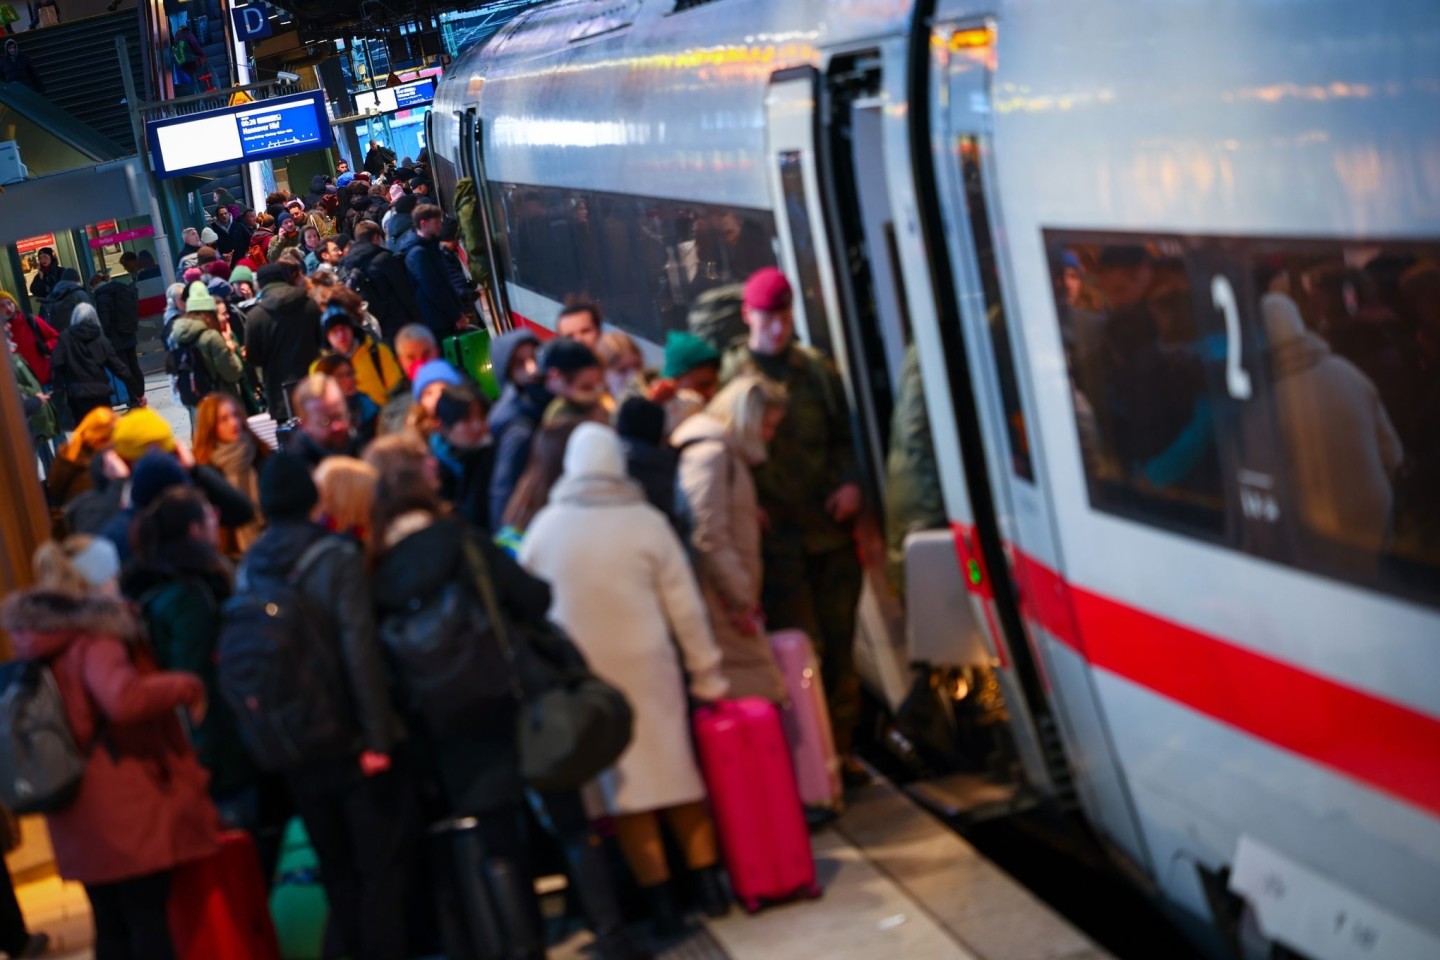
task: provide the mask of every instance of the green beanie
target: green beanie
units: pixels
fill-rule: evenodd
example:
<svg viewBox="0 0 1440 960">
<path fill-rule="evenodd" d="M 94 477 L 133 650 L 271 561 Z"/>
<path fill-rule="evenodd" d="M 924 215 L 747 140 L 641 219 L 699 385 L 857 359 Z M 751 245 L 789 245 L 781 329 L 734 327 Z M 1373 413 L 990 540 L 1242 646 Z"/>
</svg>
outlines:
<svg viewBox="0 0 1440 960">
<path fill-rule="evenodd" d="M 688 332 L 670 331 L 667 336 L 664 352 L 664 362 L 663 375 L 667 378 L 674 378 L 685 374 L 707 363 L 718 363 L 721 355 L 711 344 L 697 336 Z"/>
<path fill-rule="evenodd" d="M 248 267 L 241 265 L 232 269 L 229 278 L 229 283 L 248 282 L 254 285 L 255 281 L 255 273 Z"/>
</svg>

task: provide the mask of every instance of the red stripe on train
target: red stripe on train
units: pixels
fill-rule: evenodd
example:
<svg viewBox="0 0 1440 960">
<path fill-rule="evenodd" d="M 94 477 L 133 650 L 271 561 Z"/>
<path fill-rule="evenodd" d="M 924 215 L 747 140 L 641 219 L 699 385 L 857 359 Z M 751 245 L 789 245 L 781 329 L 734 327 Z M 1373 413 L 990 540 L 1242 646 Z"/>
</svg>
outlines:
<svg viewBox="0 0 1440 960">
<path fill-rule="evenodd" d="M 1017 551 L 1014 558 L 1023 614 L 1096 666 L 1242 732 L 1294 753 L 1433 814 L 1440 814 L 1440 720 L 1417 710 L 1133 607 L 1089 590 L 1068 584 L 1056 571 Z"/>
<path fill-rule="evenodd" d="M 555 337 L 554 331 L 520 314 L 512 309 L 510 314 L 514 329 L 528 329 L 540 337 L 542 341 Z"/>
</svg>

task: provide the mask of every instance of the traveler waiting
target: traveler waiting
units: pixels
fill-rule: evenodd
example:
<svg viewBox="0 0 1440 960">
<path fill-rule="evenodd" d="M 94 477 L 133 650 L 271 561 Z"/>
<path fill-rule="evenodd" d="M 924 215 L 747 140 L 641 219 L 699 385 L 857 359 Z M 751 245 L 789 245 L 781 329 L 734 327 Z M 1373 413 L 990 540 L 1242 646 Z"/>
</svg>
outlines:
<svg viewBox="0 0 1440 960">
<path fill-rule="evenodd" d="M 81 420 L 67 442 L 59 449 L 46 481 L 47 496 L 56 520 L 56 530 L 61 531 L 58 514 L 69 504 L 96 486 L 92 468 L 97 456 L 111 445 L 116 418 L 113 409 L 107 406 L 101 406 L 94 409 Z"/>
<path fill-rule="evenodd" d="M 529 462 L 531 442 L 552 398 L 541 377 L 537 357 L 539 337 L 529 330 L 516 330 L 503 335 L 493 342 L 491 352 L 493 369 L 503 391 L 489 416 L 489 426 L 496 448 L 496 461 L 490 494 L 490 529 L 498 531 L 503 525 L 503 516 L 519 481 Z"/>
<path fill-rule="evenodd" d="M 306 376 L 294 389 L 291 404 L 299 420 L 299 428 L 291 435 L 286 452 L 301 459 L 314 468 L 326 457 L 339 455 L 352 456 L 356 451 L 356 443 L 347 400 L 338 383 L 330 377 L 318 373 Z"/>
<path fill-rule="evenodd" d="M 456 515 L 478 529 L 489 529 L 489 490 L 494 468 L 495 449 L 492 443 L 487 422 L 487 406 L 478 391 L 468 384 L 445 386 L 435 405 L 435 419 L 439 428 L 430 438 L 430 449 L 438 464 L 441 498 L 451 506 Z"/>
<path fill-rule="evenodd" d="M 344 356 L 350 360 L 354 370 L 357 388 L 379 406 L 386 403 L 395 389 L 403 384 L 405 377 L 389 345 L 376 340 L 365 330 L 362 320 L 363 303 L 356 293 L 342 286 L 330 292 L 329 302 L 322 315 L 321 324 L 326 343 L 321 356 L 333 354 Z"/>
<path fill-rule="evenodd" d="M 556 321 L 556 333 L 558 337 L 567 338 L 577 341 L 593 351 L 598 347 L 603 327 L 603 316 L 599 305 L 585 300 L 579 300 L 563 308 Z"/>
<path fill-rule="evenodd" d="M 539 365 L 545 388 L 554 398 L 546 409 L 542 422 L 547 425 L 562 420 L 593 421 L 607 424 L 610 418 L 602 402 L 604 395 L 604 376 L 600 360 L 593 350 L 578 341 L 565 338 L 559 338 L 548 342 L 539 354 Z"/>
<path fill-rule="evenodd" d="M 381 409 L 372 400 L 358 389 L 354 367 L 350 359 L 338 354 L 331 354 L 319 358 L 313 368 L 315 373 L 331 377 L 340 386 L 350 412 L 351 423 L 355 433 L 356 443 L 362 447 L 375 438 L 380 421 Z"/>
<path fill-rule="evenodd" d="M 680 481 L 693 525 L 691 542 L 698 575 L 733 697 L 762 697 L 780 705 L 786 698 L 786 684 L 768 641 L 760 600 L 763 580 L 760 511 L 751 469 L 768 459 L 767 447 L 785 413 L 786 397 L 783 389 L 757 377 L 738 377 L 723 389 L 703 412 L 687 419 L 677 430 L 671 442 L 680 450 Z"/>
<path fill-rule="evenodd" d="M 323 460 L 313 474 L 319 497 L 316 522 L 331 532 L 351 538 L 362 548 L 368 548 L 370 528 L 373 520 L 378 474 L 373 467 L 361 460 L 352 457 L 334 456 Z"/>
<path fill-rule="evenodd" d="M 34 558 L 35 586 L 13 593 L 0 610 L 0 620 L 21 659 L 46 659 L 64 699 L 67 721 L 87 759 L 76 799 L 46 817 L 58 871 L 64 879 L 84 884 L 93 911 L 96 958 L 173 960 L 175 953 L 168 922 L 171 871 L 180 864 L 210 856 L 217 848 L 218 816 L 206 793 L 206 777 L 181 727 L 176 710 L 184 709 L 196 724 L 206 719 L 204 683 L 192 674 L 158 671 L 136 619 L 118 593 L 119 559 L 110 543 L 85 536 L 41 545 Z"/>
<path fill-rule="evenodd" d="M 39 302 L 47 299 L 61 279 L 62 268 L 57 259 L 53 247 L 42 247 L 37 253 L 36 260 L 37 269 L 29 287 L 30 294 Z"/>
<path fill-rule="evenodd" d="M 264 461 L 270 454 L 270 449 L 253 431 L 248 424 L 241 401 L 231 395 L 217 392 L 205 397 L 196 410 L 192 447 L 196 464 L 215 468 L 231 486 L 255 503 L 259 498 L 258 475 Z M 257 516 L 253 521 L 237 528 L 220 526 L 220 544 L 222 552 L 228 557 L 237 558 L 244 554 L 259 536 L 263 528 L 263 518 Z"/>
<path fill-rule="evenodd" d="M 597 675 L 622 689 L 635 711 L 634 739 L 614 767 L 597 781 L 631 870 L 649 898 L 658 933 L 670 935 L 682 927 L 660 833 L 661 816 L 668 823 L 696 880 L 703 910 L 721 916 L 729 907 L 719 871 L 714 827 L 705 806 L 706 792 L 691 745 L 682 658 L 694 698 L 710 702 L 726 694 L 728 686 L 698 588 L 681 544 L 661 513 L 646 503 L 641 489 L 628 478 L 619 439 L 609 427 L 581 422 L 569 440 L 562 478 L 527 532 L 520 549 L 521 564 L 549 583 L 555 594 L 550 616 L 571 635 Z"/>
<path fill-rule="evenodd" d="M 41 304 L 41 312 L 55 330 L 63 333 L 73 320 L 75 309 L 81 304 L 94 305 L 93 297 L 87 289 L 82 285 L 79 272 L 73 268 L 64 268 L 60 271 L 59 278 Z"/>
<path fill-rule="evenodd" d="M 571 421 L 543 428 L 534 435 L 529 460 L 501 517 L 501 525 L 496 535 L 498 543 L 512 553 L 517 553 L 526 531 L 536 516 L 548 503 L 550 492 L 563 473 L 565 452 L 571 435 L 580 423 Z"/>
<path fill-rule="evenodd" d="M 54 386 L 63 388 L 73 420 L 78 423 L 95 407 L 110 406 L 114 388 L 106 372 L 120 380 L 129 375 L 129 369 L 102 332 L 95 308 L 87 302 L 75 307 L 73 322 L 61 332 L 52 359 L 52 375 Z"/>
<path fill-rule="evenodd" d="M 202 281 L 190 284 L 186 299 L 186 312 L 173 321 L 168 345 L 182 403 L 192 409 L 210 392 L 217 391 L 239 399 L 244 396 L 245 368 L 239 348 L 229 328 L 227 303 L 213 296 Z"/>
<path fill-rule="evenodd" d="M 139 365 L 137 350 L 140 318 L 139 299 L 133 271 L 136 260 L 133 254 L 128 254 L 128 260 L 121 260 L 129 265 L 126 271 L 111 278 L 102 273 L 96 275 L 105 279 L 93 288 L 92 294 L 102 329 L 129 370 L 129 374 L 122 379 L 132 403 L 143 406 L 145 399 L 145 379 Z"/>
<path fill-rule="evenodd" d="M 270 263 L 259 270 L 260 299 L 247 313 L 245 352 L 245 361 L 262 374 L 268 409 L 276 420 L 285 420 L 290 413 L 286 393 L 290 386 L 306 376 L 319 351 L 321 338 L 318 307 L 296 283 L 299 274 L 284 264 Z"/>
<path fill-rule="evenodd" d="M 25 313 L 14 295 L 0 289 L 0 317 L 14 342 L 20 355 L 42 385 L 49 385 L 51 381 L 51 357 L 58 343 L 59 333 L 42 319 Z"/>
<path fill-rule="evenodd" d="M 339 714 L 327 719 L 339 735 L 328 748 L 282 770 L 290 795 L 313 843 L 330 907 L 331 956 L 350 956 L 358 960 L 392 960 L 408 956 L 403 903 L 415 875 L 416 858 L 422 850 L 420 815 L 412 777 L 395 754 L 404 733 L 391 704 L 386 668 L 375 630 L 374 612 L 361 551 L 352 540 L 333 535 L 310 519 L 320 500 L 308 464 L 289 454 L 272 456 L 261 472 L 261 507 L 269 525 L 242 563 L 238 578 L 249 589 L 261 589 L 267 583 L 291 581 L 326 631 L 312 642 L 323 643 L 341 676 L 331 679 L 347 693 L 334 702 Z M 282 758 L 254 757 L 264 767 Z"/>
<path fill-rule="evenodd" d="M 418 301 L 422 321 L 440 341 L 454 335 L 465 319 L 466 308 L 450 284 L 439 245 L 443 213 L 439 207 L 427 204 L 416 207 L 414 214 L 414 231 L 397 238 L 395 253 L 403 258 Z"/>
</svg>

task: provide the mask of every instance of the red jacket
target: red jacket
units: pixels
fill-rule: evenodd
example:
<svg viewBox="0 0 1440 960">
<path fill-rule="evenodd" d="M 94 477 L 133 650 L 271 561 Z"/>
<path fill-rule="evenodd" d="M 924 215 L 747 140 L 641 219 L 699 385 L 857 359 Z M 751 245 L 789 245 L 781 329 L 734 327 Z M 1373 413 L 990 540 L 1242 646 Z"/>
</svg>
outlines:
<svg viewBox="0 0 1440 960">
<path fill-rule="evenodd" d="M 211 854 L 217 849 L 218 816 L 207 794 L 208 775 L 199 764 L 178 719 L 176 709 L 203 696 L 203 683 L 191 674 L 158 671 L 138 642 L 139 626 L 129 607 L 120 600 L 31 589 L 15 593 L 0 610 L 0 625 L 10 632 L 18 658 L 48 658 L 67 707 L 69 722 L 81 749 L 92 748 L 79 794 L 72 804 L 47 818 L 59 872 L 65 878 L 87 884 L 109 883 L 156 873 Z"/>
<path fill-rule="evenodd" d="M 19 309 L 9 323 L 10 333 L 20 354 L 42 385 L 48 385 L 51 380 L 51 364 L 50 357 L 58 340 L 58 333 L 41 318 L 33 316 L 27 318 Z"/>
</svg>

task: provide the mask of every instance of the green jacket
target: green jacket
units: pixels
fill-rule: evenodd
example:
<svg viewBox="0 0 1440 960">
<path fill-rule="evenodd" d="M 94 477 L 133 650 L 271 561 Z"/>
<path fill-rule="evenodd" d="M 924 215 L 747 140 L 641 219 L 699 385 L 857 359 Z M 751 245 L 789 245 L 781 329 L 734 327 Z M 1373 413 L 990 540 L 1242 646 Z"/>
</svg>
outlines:
<svg viewBox="0 0 1440 960">
<path fill-rule="evenodd" d="M 205 685 L 208 707 L 204 722 L 194 729 L 192 738 L 200 762 L 211 774 L 211 793 L 217 795 L 254 782 L 256 772 L 240 741 L 234 720 L 219 691 L 215 662 L 215 654 L 221 626 L 221 609 L 210 588 L 199 579 L 181 578 L 154 588 L 139 599 L 156 657 L 162 669 L 187 672 L 198 676 Z"/>
<path fill-rule="evenodd" d="M 479 284 L 488 286 L 490 281 L 488 254 L 478 192 L 472 178 L 467 177 L 459 180 L 456 185 L 454 203 L 455 212 L 472 279 Z"/>
<path fill-rule="evenodd" d="M 245 370 L 244 364 L 238 353 L 227 346 L 222 334 L 209 328 L 204 321 L 189 315 L 183 315 L 174 320 L 170 337 L 172 348 L 194 345 L 217 390 L 242 399 L 244 394 Z"/>
<path fill-rule="evenodd" d="M 33 437 L 48 439 L 59 436 L 58 418 L 52 402 L 44 401 L 28 421 L 30 433 Z M 28 365 L 18 353 L 11 353 L 12 368 L 22 397 L 27 398 L 37 397 L 43 392 L 43 388 Z"/>
<path fill-rule="evenodd" d="M 721 379 L 727 382 L 742 374 L 758 374 L 783 384 L 788 391 L 787 411 L 769 448 L 769 460 L 753 471 L 760 504 L 771 522 L 763 544 L 767 553 L 789 555 L 820 554 L 852 545 L 852 523 L 837 524 L 825 510 L 825 502 L 842 484 L 860 481 L 849 410 L 842 380 L 823 354 L 794 342 L 781 362 L 769 363 L 769 373 L 758 363 L 746 344 L 736 345 L 724 356 Z"/>
<path fill-rule="evenodd" d="M 928 416 L 916 347 L 912 344 L 907 350 L 902 369 L 898 398 L 892 415 L 890 445 L 887 455 L 885 509 L 889 574 L 897 587 L 903 588 L 904 540 L 912 532 L 945 527 L 947 519 Z"/>
</svg>

